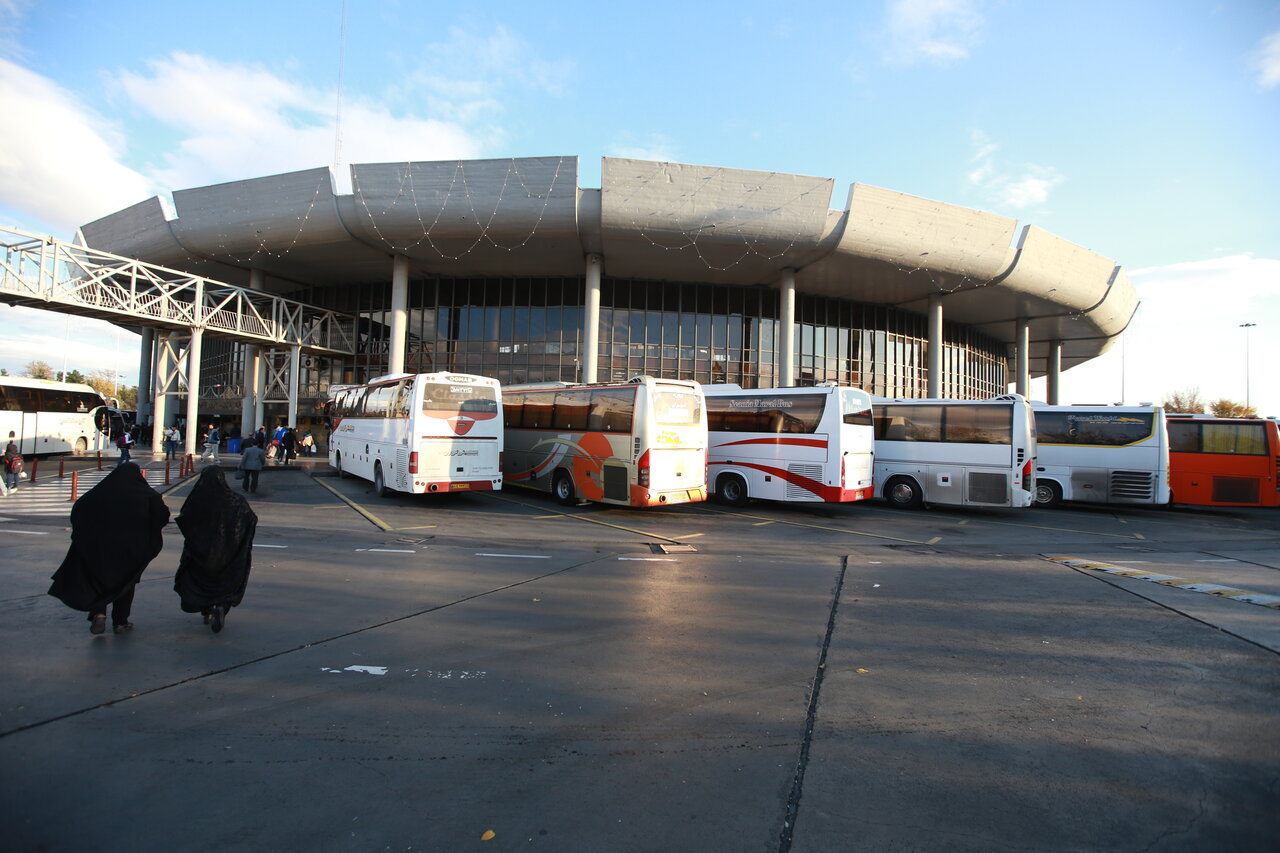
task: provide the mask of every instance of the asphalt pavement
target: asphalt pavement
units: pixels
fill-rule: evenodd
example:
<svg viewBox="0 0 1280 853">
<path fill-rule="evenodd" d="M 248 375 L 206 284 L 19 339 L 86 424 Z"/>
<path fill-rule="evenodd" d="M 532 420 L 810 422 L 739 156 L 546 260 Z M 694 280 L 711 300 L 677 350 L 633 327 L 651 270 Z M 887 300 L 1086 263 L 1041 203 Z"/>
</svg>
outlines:
<svg viewBox="0 0 1280 853">
<path fill-rule="evenodd" d="M 693 505 L 638 511 L 599 506 L 564 507 L 529 491 L 375 498 L 366 482 L 333 476 L 322 460 L 265 472 L 252 503 L 260 518 L 249 590 L 220 635 L 180 609 L 171 584 L 182 542 L 175 526 L 137 590 L 131 634 L 90 636 L 85 618 L 44 593 L 68 541 L 67 515 L 0 497 L 0 634 L 6 653 L 0 667 L 0 813 L 8 850 L 210 849 L 667 851 L 1188 850 L 1272 851 L 1280 826 L 1280 512 L 1261 510 L 892 510 L 882 505 Z M 191 483 L 171 476 L 165 499 L 178 514 Z"/>
</svg>

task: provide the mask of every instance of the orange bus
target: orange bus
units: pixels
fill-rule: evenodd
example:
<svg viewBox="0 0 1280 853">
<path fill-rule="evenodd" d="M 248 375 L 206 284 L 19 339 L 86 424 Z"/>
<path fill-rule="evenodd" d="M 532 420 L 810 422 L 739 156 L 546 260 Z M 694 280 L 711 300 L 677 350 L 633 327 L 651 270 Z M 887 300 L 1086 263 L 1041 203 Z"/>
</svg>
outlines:
<svg viewBox="0 0 1280 853">
<path fill-rule="evenodd" d="M 1204 415 L 1168 414 L 1167 419 L 1171 503 L 1218 506 L 1280 506 L 1280 430 L 1275 419 L 1245 418 L 1220 418 Z"/>
</svg>

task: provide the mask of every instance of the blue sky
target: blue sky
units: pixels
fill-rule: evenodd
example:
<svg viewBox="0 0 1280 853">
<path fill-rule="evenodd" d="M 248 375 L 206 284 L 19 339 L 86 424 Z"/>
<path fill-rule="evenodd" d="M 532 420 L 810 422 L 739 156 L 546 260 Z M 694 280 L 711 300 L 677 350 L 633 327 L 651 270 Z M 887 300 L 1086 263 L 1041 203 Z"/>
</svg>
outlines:
<svg viewBox="0 0 1280 853">
<path fill-rule="evenodd" d="M 0 223 L 66 237 L 80 224 L 148 197 L 176 189 L 318 166 L 358 162 L 577 154 L 583 186 L 599 186 L 599 157 L 626 156 L 832 177 L 838 206 L 855 181 L 1014 217 L 1114 259 L 1128 270 L 1144 303 L 1124 341 L 1104 357 L 1064 373 L 1064 398 L 1077 401 L 1159 400 L 1170 391 L 1198 387 L 1206 399 L 1246 397 L 1244 322 L 1249 322 L 1250 399 L 1267 414 L 1280 414 L 1280 385 L 1265 369 L 1280 362 L 1280 12 L 1280 2 L 925 0 L 829 3 L 490 3 L 469 5 L 360 0 L 293 2 L 158 5 L 127 0 L 0 1 Z M 15 371 L 41 351 L 55 367 L 111 363 L 136 376 L 133 338 L 110 330 L 98 337 L 80 321 L 0 306 L 0 365 Z"/>
</svg>

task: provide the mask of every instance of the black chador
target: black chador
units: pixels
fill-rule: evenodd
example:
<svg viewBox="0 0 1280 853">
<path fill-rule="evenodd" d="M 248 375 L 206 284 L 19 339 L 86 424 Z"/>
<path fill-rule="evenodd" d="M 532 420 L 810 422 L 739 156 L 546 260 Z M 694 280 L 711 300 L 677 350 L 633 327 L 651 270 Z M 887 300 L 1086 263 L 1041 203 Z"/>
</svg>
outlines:
<svg viewBox="0 0 1280 853">
<path fill-rule="evenodd" d="M 71 545 L 61 565 L 55 573 L 49 592 L 74 610 L 88 611 L 92 633 L 102 633 L 105 626 L 105 613 L 110 604 L 116 633 L 124 633 L 132 627 L 129 616 L 136 583 L 147 566 L 163 547 L 162 530 L 169 519 L 169 510 L 162 498 L 145 480 L 138 465 L 124 462 L 77 500 L 71 511 Z"/>
<path fill-rule="evenodd" d="M 181 599 L 181 607 L 184 612 L 201 612 L 215 633 L 220 631 L 229 609 L 241 603 L 251 570 L 252 545 L 258 519 L 244 498 L 232 491 L 219 468 L 211 466 L 204 469 L 176 521 L 186 540 L 173 587 Z"/>
</svg>

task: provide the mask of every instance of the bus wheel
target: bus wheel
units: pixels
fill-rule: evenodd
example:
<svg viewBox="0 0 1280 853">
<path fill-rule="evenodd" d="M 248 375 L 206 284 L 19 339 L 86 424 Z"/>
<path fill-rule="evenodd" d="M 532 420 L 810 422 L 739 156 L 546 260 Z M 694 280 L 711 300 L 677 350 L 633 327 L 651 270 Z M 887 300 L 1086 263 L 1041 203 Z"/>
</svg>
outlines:
<svg viewBox="0 0 1280 853">
<path fill-rule="evenodd" d="M 572 505 L 576 504 L 576 493 L 572 479 L 566 472 L 560 471 L 554 475 L 552 490 L 554 498 L 560 503 L 564 505 Z"/>
<path fill-rule="evenodd" d="M 917 508 L 923 503 L 922 494 L 920 488 L 916 482 L 909 478 L 901 477 L 891 480 L 885 487 L 884 494 L 890 504 L 897 508 Z"/>
<path fill-rule="evenodd" d="M 82 456 L 86 454 L 88 445 L 86 437 L 81 437 L 76 440 L 74 448 L 73 454 L 77 456 Z"/>
<path fill-rule="evenodd" d="M 728 474 L 721 477 L 717 482 L 717 496 L 721 502 L 731 506 L 739 507 L 745 505 L 748 501 L 748 490 L 746 482 L 739 476 L 734 474 Z"/>
<path fill-rule="evenodd" d="M 1063 494 L 1061 486 L 1057 482 L 1050 480 L 1037 481 L 1033 496 L 1033 505 L 1042 508 L 1053 508 L 1061 503 Z"/>
<path fill-rule="evenodd" d="M 387 496 L 388 492 L 385 482 L 382 466 L 380 462 L 376 462 L 374 472 L 373 485 L 374 495 L 379 498 L 383 498 Z"/>
<path fill-rule="evenodd" d="M 340 479 L 344 478 L 346 475 L 343 469 L 341 452 L 335 452 L 334 467 L 336 469 L 337 477 Z"/>
</svg>

